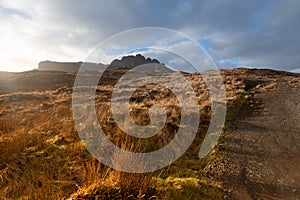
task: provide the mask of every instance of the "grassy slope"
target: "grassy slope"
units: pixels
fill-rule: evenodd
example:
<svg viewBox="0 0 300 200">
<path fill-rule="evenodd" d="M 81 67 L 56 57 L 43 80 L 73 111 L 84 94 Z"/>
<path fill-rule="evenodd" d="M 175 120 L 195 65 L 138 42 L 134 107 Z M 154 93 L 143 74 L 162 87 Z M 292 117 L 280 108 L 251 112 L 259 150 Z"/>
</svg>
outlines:
<svg viewBox="0 0 300 200">
<path fill-rule="evenodd" d="M 50 98 L 31 100 L 24 102 L 5 102 L 0 105 L 1 114 L 0 119 L 0 196 L 12 199 L 60 199 L 64 198 L 83 199 L 150 199 L 197 199 L 201 198 L 214 199 L 222 198 L 223 192 L 221 183 L 206 177 L 204 169 L 206 165 L 217 160 L 219 156 L 222 156 L 221 145 L 217 146 L 205 159 L 199 160 L 197 156 L 207 125 L 201 126 L 194 142 L 187 152 L 173 164 L 157 172 L 146 174 L 128 174 L 108 169 L 95 160 L 91 156 L 85 149 L 77 135 L 72 118 L 71 103 L 70 95 L 61 93 L 54 97 L 49 93 Z M 243 95 L 232 104 L 228 111 L 227 120 L 232 120 L 236 111 L 240 108 L 245 99 Z"/>
</svg>

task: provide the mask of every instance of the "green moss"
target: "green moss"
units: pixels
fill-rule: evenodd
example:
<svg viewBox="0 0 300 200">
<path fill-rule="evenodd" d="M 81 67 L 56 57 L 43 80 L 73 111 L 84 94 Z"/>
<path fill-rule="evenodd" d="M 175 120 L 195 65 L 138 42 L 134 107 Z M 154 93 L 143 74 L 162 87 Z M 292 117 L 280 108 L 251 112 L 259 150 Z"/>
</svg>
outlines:
<svg viewBox="0 0 300 200">
<path fill-rule="evenodd" d="M 191 177 L 187 178 L 183 178 L 173 177 L 172 176 L 165 179 L 155 178 L 154 181 L 156 182 L 157 188 L 163 191 L 164 191 L 166 199 L 172 199 L 176 200 L 187 199 L 217 199 L 222 197 L 222 194 L 220 188 L 215 185 L 211 185 L 204 181 L 200 181 L 199 179 Z"/>
</svg>

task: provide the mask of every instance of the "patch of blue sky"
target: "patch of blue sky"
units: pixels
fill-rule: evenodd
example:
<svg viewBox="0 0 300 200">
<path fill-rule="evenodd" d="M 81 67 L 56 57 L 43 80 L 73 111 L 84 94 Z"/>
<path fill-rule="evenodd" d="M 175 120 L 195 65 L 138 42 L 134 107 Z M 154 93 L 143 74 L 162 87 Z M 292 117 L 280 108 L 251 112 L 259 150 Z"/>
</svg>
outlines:
<svg viewBox="0 0 300 200">
<path fill-rule="evenodd" d="M 141 53 L 149 51 L 150 48 L 148 47 L 142 47 L 144 48 L 139 48 L 132 50 L 130 50 L 126 53 L 131 54 L 141 54 Z"/>
<path fill-rule="evenodd" d="M 268 0 L 266 1 L 262 1 L 260 6 L 252 15 L 250 19 L 250 24 L 252 25 L 250 30 L 249 33 L 251 33 L 255 34 L 261 32 L 263 28 L 263 20 L 261 18 L 263 13 L 265 13 L 265 12 L 272 2 L 272 0 Z"/>
<path fill-rule="evenodd" d="M 198 41 L 203 48 L 208 52 L 212 42 L 212 39 L 208 38 L 210 39 L 205 39 Z"/>
</svg>

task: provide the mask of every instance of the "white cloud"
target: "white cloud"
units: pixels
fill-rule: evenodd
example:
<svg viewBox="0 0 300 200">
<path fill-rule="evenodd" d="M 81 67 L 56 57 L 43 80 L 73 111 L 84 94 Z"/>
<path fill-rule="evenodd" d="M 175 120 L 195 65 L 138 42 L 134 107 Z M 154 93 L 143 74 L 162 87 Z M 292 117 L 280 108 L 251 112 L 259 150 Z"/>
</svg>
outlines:
<svg viewBox="0 0 300 200">
<path fill-rule="evenodd" d="M 291 70 L 299 67 L 300 59 L 299 55 L 300 49 L 300 28 L 297 23 L 300 16 L 300 2 L 296 0 L 279 1 L 264 1 L 256 0 L 249 2 L 236 0 L 220 1 L 198 1 L 194 0 L 186 1 L 133 1 L 127 2 L 115 0 L 108 1 L 52 0 L 39 1 L 27 0 L 20 1 L 0 0 L 0 45 L 0 70 L 23 70 L 36 67 L 38 62 L 42 60 L 75 61 L 84 60 L 92 49 L 100 42 L 108 37 L 121 31 L 133 28 L 147 26 L 154 26 L 170 28 L 189 34 L 197 40 L 204 39 L 211 39 L 210 53 L 216 62 L 222 64 L 222 60 L 233 58 L 240 60 L 242 65 L 250 66 L 272 66 L 282 69 Z M 188 50 L 193 53 L 192 49 Z"/>
</svg>

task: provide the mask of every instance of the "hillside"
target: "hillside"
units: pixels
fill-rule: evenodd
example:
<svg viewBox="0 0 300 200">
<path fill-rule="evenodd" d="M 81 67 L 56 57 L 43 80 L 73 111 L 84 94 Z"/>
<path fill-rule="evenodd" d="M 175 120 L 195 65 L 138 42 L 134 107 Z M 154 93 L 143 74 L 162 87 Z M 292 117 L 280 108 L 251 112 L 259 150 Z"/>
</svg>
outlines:
<svg viewBox="0 0 300 200">
<path fill-rule="evenodd" d="M 0 79 L 0 156 L 0 196 L 9 199 L 151 199 L 283 199 L 300 199 L 300 173 L 297 167 L 300 163 L 297 153 L 300 149 L 299 122 L 299 104 L 300 74 L 261 69 L 239 69 L 221 70 L 226 90 L 228 105 L 226 124 L 218 145 L 214 149 L 205 159 L 198 159 L 198 152 L 209 123 L 211 113 L 209 92 L 200 74 L 184 74 L 196 93 L 200 108 L 201 121 L 195 141 L 186 153 L 174 163 L 158 172 L 142 174 L 129 174 L 112 170 L 101 164 L 85 149 L 76 132 L 72 114 L 72 87 L 77 73 L 46 70 L 36 70 L 27 72 L 7 74 Z M 113 86 L 120 77 L 127 72 L 127 68 L 112 68 L 105 73 L 99 83 L 96 94 L 96 110 L 99 123 L 103 126 L 106 134 L 114 143 L 125 149 L 136 151 L 150 151 L 166 145 L 174 136 L 179 125 L 178 108 L 175 100 L 174 106 L 166 107 L 170 114 L 166 120 L 166 124 L 157 137 L 153 137 L 150 141 L 136 140 L 123 133 L 114 122 L 109 107 Z M 174 102 L 174 95 L 171 91 L 163 89 L 156 85 L 151 85 L 134 93 L 132 118 L 138 123 L 144 123 L 148 120 L 149 102 L 158 101 L 163 105 L 169 106 L 168 102 Z M 151 99 L 148 95 L 151 90 L 159 91 Z M 209 70 L 212 77 L 217 73 Z"/>
</svg>

